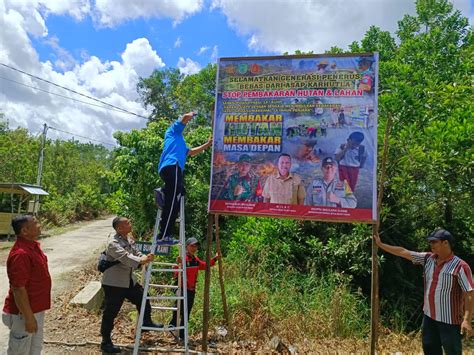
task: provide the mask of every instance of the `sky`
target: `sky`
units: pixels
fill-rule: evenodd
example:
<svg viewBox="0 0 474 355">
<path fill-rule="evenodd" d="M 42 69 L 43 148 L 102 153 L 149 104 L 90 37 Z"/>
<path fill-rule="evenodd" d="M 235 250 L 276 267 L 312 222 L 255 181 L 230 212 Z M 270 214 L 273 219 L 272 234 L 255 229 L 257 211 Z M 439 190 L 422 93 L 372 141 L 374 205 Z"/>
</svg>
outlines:
<svg viewBox="0 0 474 355">
<path fill-rule="evenodd" d="M 415 15 L 415 0 L 158 0 L 0 0 L 0 109 L 11 128 L 22 127 L 37 135 L 45 124 L 56 129 L 48 131 L 48 137 L 115 144 L 113 133 L 118 130 L 125 131 L 145 127 L 148 112 L 140 102 L 136 87 L 140 77 L 148 77 L 155 70 L 176 67 L 185 75 L 193 74 L 222 57 L 277 55 L 298 50 L 321 53 L 335 45 L 345 49 L 355 40 L 360 41 L 370 26 L 375 25 L 394 34 L 399 20 L 406 14 Z M 455 0 L 453 5 L 474 23 L 473 0 Z M 94 98 L 134 114 L 122 113 L 111 107 L 107 109 Z M 68 88 L 84 95 L 75 94 L 58 86 Z"/>
</svg>

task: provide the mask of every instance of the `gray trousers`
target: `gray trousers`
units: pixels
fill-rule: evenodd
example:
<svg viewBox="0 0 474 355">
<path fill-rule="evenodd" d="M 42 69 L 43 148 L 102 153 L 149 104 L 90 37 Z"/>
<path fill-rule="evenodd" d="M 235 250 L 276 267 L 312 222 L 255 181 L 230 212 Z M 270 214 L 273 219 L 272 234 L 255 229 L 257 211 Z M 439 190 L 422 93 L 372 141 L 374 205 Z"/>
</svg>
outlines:
<svg viewBox="0 0 474 355">
<path fill-rule="evenodd" d="M 6 351 L 6 355 L 37 355 L 41 354 L 43 343 L 43 336 L 45 311 L 34 314 L 37 322 L 38 328 L 37 333 L 26 333 L 24 320 L 21 314 L 17 315 L 2 313 L 2 322 L 10 329 L 8 347 Z"/>
</svg>

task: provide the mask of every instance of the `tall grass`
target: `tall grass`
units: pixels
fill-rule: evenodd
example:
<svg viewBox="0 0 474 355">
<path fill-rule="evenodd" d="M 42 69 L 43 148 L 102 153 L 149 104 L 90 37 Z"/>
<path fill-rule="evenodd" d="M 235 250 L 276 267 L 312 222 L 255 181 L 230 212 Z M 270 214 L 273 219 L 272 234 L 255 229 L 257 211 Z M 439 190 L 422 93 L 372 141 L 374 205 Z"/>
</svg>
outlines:
<svg viewBox="0 0 474 355">
<path fill-rule="evenodd" d="M 311 274 L 301 275 L 292 270 L 280 271 L 273 276 L 260 273 L 243 261 L 240 265 L 225 265 L 225 284 L 228 307 L 230 312 L 234 339 L 251 339 L 262 341 L 276 335 L 291 342 L 298 342 L 310 339 L 349 337 L 362 337 L 368 334 L 370 320 L 370 311 L 364 298 L 359 294 L 350 291 L 347 277 L 338 273 L 316 276 Z M 210 297 L 211 311 L 210 330 L 225 323 L 218 279 L 217 267 L 212 272 Z M 196 302 L 190 322 L 190 334 L 197 333 L 202 329 L 202 308 L 203 280 L 201 280 L 197 292 Z"/>
</svg>

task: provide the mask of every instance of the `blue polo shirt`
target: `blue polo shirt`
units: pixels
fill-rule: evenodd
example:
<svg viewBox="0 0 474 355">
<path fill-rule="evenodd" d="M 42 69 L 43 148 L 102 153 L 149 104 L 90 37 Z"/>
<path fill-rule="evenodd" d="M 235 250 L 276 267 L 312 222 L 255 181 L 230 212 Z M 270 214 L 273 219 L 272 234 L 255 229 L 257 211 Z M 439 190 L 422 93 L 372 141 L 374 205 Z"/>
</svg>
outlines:
<svg viewBox="0 0 474 355">
<path fill-rule="evenodd" d="M 182 170 L 184 170 L 186 160 L 189 149 L 186 145 L 186 143 L 182 134 L 185 127 L 185 125 L 178 120 L 177 120 L 168 128 L 165 134 L 164 147 L 162 153 L 160 157 L 160 161 L 158 167 L 158 173 L 165 167 L 174 165 L 177 163 Z"/>
</svg>

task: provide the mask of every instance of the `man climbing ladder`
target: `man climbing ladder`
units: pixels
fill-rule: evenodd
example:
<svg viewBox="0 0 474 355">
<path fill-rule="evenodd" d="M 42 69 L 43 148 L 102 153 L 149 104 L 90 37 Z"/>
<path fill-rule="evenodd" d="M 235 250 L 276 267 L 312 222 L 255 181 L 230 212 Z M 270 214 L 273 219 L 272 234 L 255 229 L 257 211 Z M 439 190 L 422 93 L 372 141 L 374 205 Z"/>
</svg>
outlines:
<svg viewBox="0 0 474 355">
<path fill-rule="evenodd" d="M 184 188 L 183 173 L 187 156 L 193 156 L 207 149 L 212 143 L 212 137 L 210 137 L 207 143 L 194 148 L 189 149 L 186 144 L 183 134 L 184 129 L 189 121 L 196 115 L 193 111 L 183 115 L 170 126 L 165 133 L 164 144 L 158 167 L 158 171 L 164 182 L 164 206 L 160 226 L 159 239 L 163 242 L 168 244 L 173 243 L 172 233 L 174 228 L 179 207 L 179 201 L 184 192 Z"/>
</svg>

